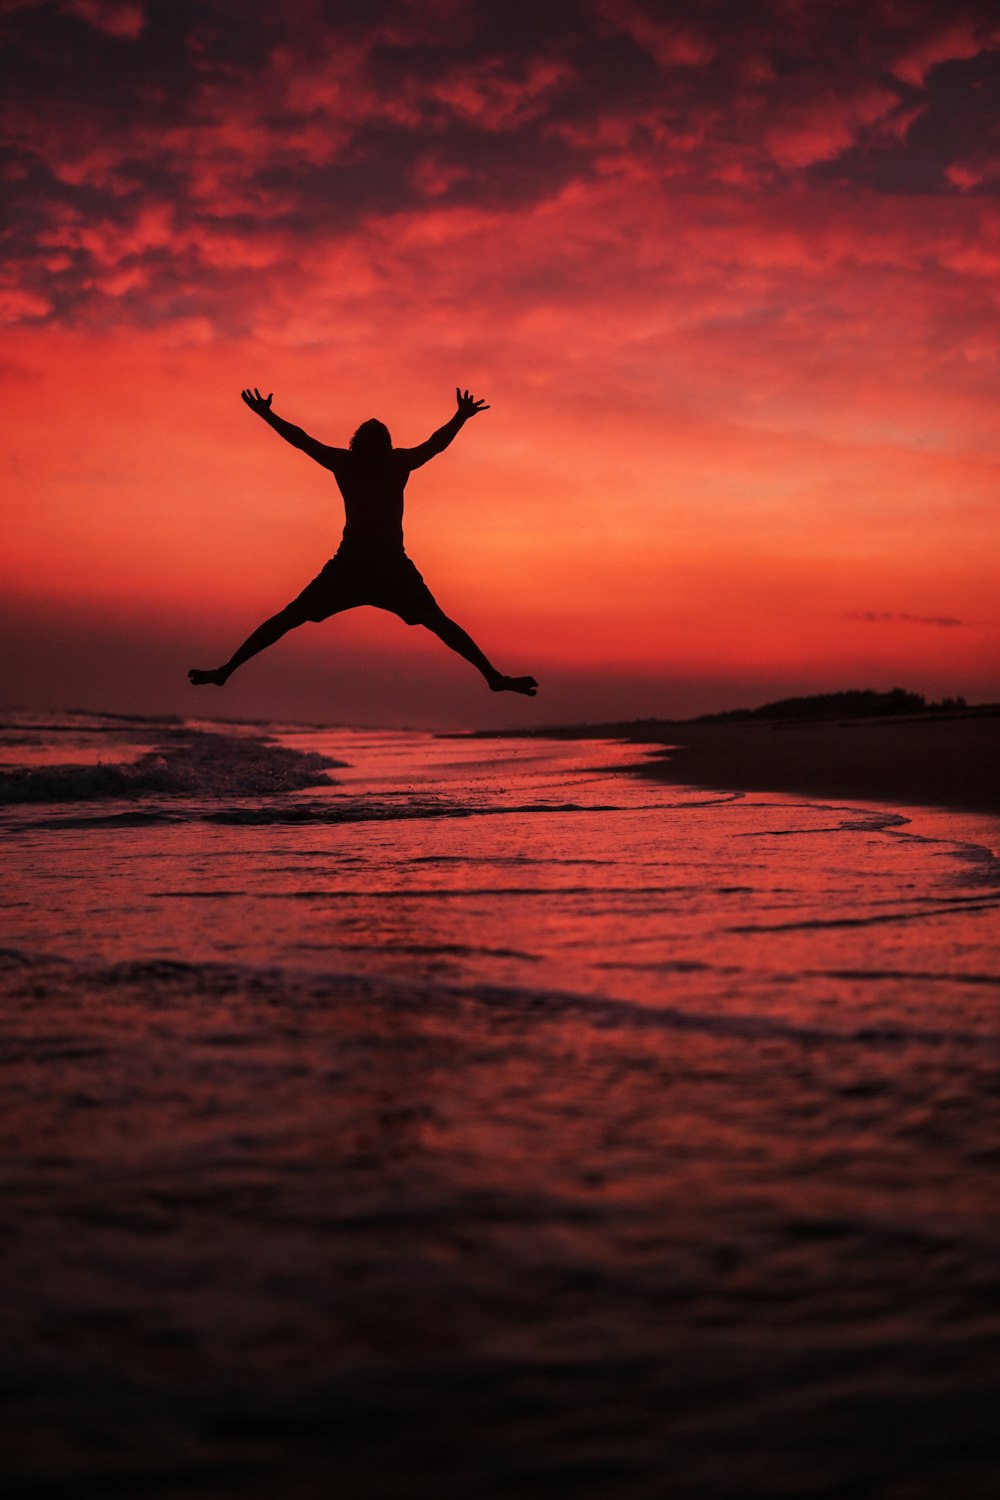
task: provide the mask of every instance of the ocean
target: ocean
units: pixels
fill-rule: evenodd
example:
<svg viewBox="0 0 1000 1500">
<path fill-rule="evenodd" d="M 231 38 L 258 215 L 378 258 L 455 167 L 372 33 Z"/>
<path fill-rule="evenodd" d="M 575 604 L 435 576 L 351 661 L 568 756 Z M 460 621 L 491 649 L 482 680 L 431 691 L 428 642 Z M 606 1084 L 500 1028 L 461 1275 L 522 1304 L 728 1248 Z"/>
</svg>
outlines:
<svg viewBox="0 0 1000 1500">
<path fill-rule="evenodd" d="M 675 787 L 642 775 L 643 748 L 595 740 L 483 738 L 74 713 L 5 713 L 1 726 L 3 1159 L 1 1375 L 6 1493 L 29 1496 L 246 1497 L 735 1497 L 993 1497 L 999 1476 L 1000 1064 L 997 1017 L 1000 820 L 968 814 Z"/>
</svg>

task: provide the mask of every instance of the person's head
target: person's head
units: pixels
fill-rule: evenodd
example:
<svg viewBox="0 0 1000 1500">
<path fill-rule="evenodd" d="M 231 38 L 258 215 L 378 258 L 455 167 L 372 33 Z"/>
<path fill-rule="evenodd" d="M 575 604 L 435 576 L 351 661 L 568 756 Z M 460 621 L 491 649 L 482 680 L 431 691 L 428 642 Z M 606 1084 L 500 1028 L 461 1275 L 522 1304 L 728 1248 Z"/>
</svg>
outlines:
<svg viewBox="0 0 1000 1500">
<path fill-rule="evenodd" d="M 350 440 L 350 450 L 362 457 L 379 457 L 389 454 L 392 450 L 392 443 L 389 431 L 383 423 L 373 418 L 362 423 L 355 432 Z"/>
</svg>

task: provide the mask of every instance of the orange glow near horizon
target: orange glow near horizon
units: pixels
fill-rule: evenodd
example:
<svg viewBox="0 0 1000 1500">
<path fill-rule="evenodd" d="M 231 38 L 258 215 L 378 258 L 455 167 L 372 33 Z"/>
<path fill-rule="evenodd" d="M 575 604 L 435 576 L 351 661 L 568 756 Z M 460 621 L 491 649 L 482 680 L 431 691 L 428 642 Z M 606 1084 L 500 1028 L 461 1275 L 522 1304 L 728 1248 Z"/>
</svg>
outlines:
<svg viewBox="0 0 1000 1500">
<path fill-rule="evenodd" d="M 551 690 L 529 721 L 722 708 L 771 692 L 901 684 L 932 696 L 1000 697 L 996 560 L 1000 550 L 996 408 L 1000 210 L 985 189 L 993 170 L 972 127 L 934 180 L 919 181 L 921 132 L 939 109 L 934 80 L 996 63 L 999 38 L 970 6 L 967 26 L 934 29 L 923 13 L 875 37 L 895 85 L 877 89 L 845 59 L 819 73 L 802 7 L 801 74 L 776 81 L 779 32 L 761 22 L 755 79 L 706 23 L 681 46 L 646 7 L 594 7 L 580 26 L 661 77 L 661 92 L 614 99 L 596 74 L 588 97 L 583 49 L 552 66 L 550 36 L 510 57 L 468 6 L 411 16 L 394 37 L 395 89 L 376 83 L 380 30 L 339 39 L 313 14 L 298 42 L 271 17 L 254 60 L 203 62 L 197 102 L 155 125 L 140 106 L 127 144 L 89 116 L 20 113 L 12 131 L 15 186 L 43 161 L 51 177 L 33 260 L 11 261 L 3 300 L 9 319 L 0 387 L 8 434 L 8 586 L 3 625 L 18 655 L 6 699 L 208 712 L 167 664 L 171 638 L 211 663 L 302 587 L 335 549 L 343 517 L 333 479 L 268 431 L 238 400 L 244 384 L 274 391 L 275 411 L 337 445 L 369 414 L 384 417 L 399 445 L 417 443 L 449 416 L 456 382 L 492 402 L 407 488 L 407 547 L 441 602 L 510 670 L 537 670 Z M 316 672 L 358 681 L 365 653 L 390 687 L 363 704 L 380 721 L 524 722 L 525 705 L 498 705 L 430 640 L 365 611 L 283 644 L 212 700 L 213 712 L 265 714 L 283 672 L 282 709 L 317 718 Z M 372 121 L 400 133 L 396 198 L 332 216 L 311 176 L 390 145 L 364 144 Z M 147 45 L 145 9 L 136 5 L 132 33 L 114 32 L 99 7 L 71 19 L 96 54 Z M 536 176 L 504 158 L 510 186 L 480 175 L 477 152 L 510 150 L 528 131 L 540 142 Z M 461 38 L 440 53 L 435 75 L 405 69 L 406 50 L 447 34 Z M 425 692 L 397 702 L 394 652 Z M 80 683 L 83 636 L 92 644 L 92 681 Z M 911 189 L 879 190 L 893 170 Z M 33 6 L 19 22 L 30 52 Z"/>
</svg>

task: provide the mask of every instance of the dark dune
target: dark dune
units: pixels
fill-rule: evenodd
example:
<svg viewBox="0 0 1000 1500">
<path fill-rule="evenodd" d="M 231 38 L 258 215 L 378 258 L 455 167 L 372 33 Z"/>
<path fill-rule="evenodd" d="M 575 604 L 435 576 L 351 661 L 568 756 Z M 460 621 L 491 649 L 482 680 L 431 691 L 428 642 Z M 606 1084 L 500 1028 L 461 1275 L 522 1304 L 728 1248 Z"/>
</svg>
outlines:
<svg viewBox="0 0 1000 1500">
<path fill-rule="evenodd" d="M 554 729 L 545 733 L 573 738 L 605 737 L 664 747 L 654 752 L 645 769 L 657 779 L 712 789 L 785 792 L 816 797 L 937 806 L 1000 815 L 1000 706 L 882 718 L 829 720 L 647 721 Z"/>
</svg>

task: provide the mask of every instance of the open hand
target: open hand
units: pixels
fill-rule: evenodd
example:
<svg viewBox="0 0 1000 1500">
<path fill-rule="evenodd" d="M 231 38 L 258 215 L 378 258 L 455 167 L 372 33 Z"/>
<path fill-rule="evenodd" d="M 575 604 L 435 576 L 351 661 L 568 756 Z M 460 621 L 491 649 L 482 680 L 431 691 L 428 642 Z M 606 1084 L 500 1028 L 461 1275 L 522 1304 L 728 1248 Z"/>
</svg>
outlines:
<svg viewBox="0 0 1000 1500">
<path fill-rule="evenodd" d="M 478 400 L 471 396 L 468 390 L 462 391 L 456 387 L 456 397 L 459 415 L 464 418 L 468 418 L 490 408 L 484 400 Z"/>
<path fill-rule="evenodd" d="M 263 416 L 270 410 L 273 393 L 268 394 L 266 398 L 261 396 L 260 391 L 255 388 L 253 390 L 245 389 L 241 393 L 243 401 L 258 415 Z"/>
</svg>

